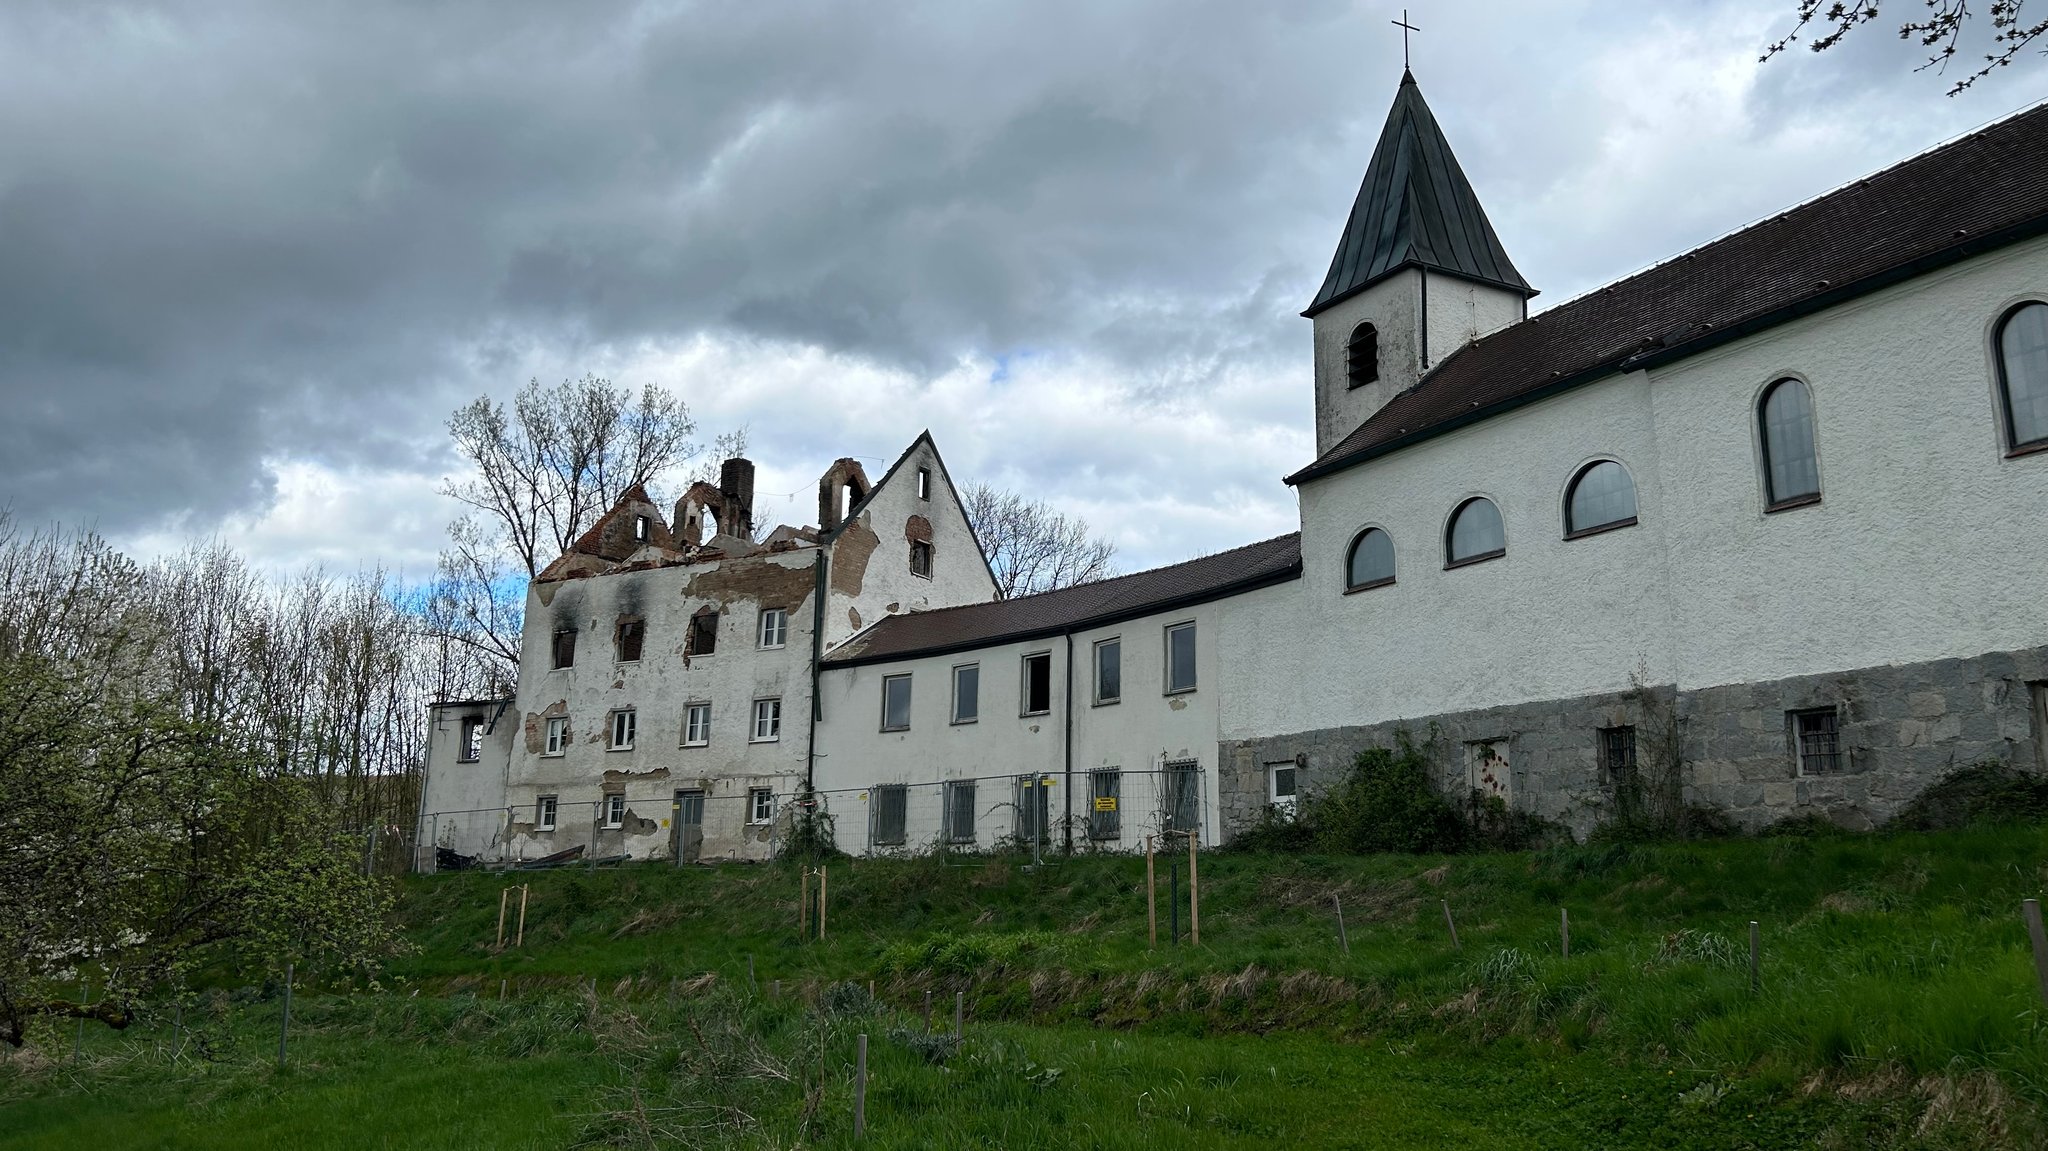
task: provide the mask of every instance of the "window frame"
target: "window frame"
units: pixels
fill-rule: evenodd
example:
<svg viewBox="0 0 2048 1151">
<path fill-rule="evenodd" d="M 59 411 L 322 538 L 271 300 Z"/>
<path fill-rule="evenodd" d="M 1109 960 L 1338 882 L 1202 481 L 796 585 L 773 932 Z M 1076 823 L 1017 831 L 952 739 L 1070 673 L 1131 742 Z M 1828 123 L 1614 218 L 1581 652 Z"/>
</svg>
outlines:
<svg viewBox="0 0 2048 1151">
<path fill-rule="evenodd" d="M 1839 703 L 1814 707 L 1790 709 L 1786 714 L 1794 770 L 1797 778 L 1828 778 L 1845 774 L 1848 767 L 1848 756 L 1842 741 L 1841 710 Z M 1827 718 L 1828 731 L 1813 733 L 1816 738 L 1825 737 L 1831 741 L 1832 749 L 1824 753 L 1806 751 L 1808 734 L 1804 729 L 1804 720 Z M 1824 757 L 1829 761 L 1829 766 L 1815 770 L 1808 770 L 1809 758 L 1818 760 Z"/>
<path fill-rule="evenodd" d="M 607 751 L 632 751 L 637 738 L 637 708 L 613 708 L 608 714 L 607 741 Z M 624 720 L 625 738 L 620 741 L 621 721 Z"/>
<path fill-rule="evenodd" d="M 881 705 L 880 731 L 885 733 L 909 731 L 911 726 L 912 683 L 913 677 L 911 672 L 884 675 L 881 679 L 880 701 Z M 891 689 L 900 683 L 904 693 L 902 722 L 898 725 L 891 725 L 889 718 Z"/>
<path fill-rule="evenodd" d="M 687 748 L 704 747 L 709 746 L 710 738 L 712 705 L 710 701 L 686 701 L 684 707 L 684 719 L 681 746 Z M 692 723 L 700 712 L 703 717 L 703 721 L 700 738 L 691 739 Z"/>
<path fill-rule="evenodd" d="M 1120 704 L 1122 671 L 1121 660 L 1121 634 L 1096 640 L 1091 646 L 1091 706 L 1097 707 L 1114 706 Z M 1104 650 L 1112 647 L 1116 649 L 1117 695 L 1104 695 L 1102 688 L 1102 659 Z"/>
<path fill-rule="evenodd" d="M 935 567 L 935 548 L 929 541 L 913 540 L 910 545 L 909 572 L 914 577 L 929 580 L 933 578 Z M 923 570 L 919 570 L 919 556 L 923 556 Z"/>
<path fill-rule="evenodd" d="M 1820 460 L 1818 404 L 1810 381 L 1798 374 L 1784 373 L 1773 376 L 1756 392 L 1751 411 L 1751 424 L 1755 438 L 1765 515 L 1816 505 L 1822 502 L 1825 487 Z M 1814 492 L 1778 498 L 1773 484 L 1770 436 L 1766 419 L 1766 407 L 1779 388 L 1788 384 L 1798 384 L 1805 394 L 1811 428 L 1811 449 L 1815 483 Z"/>
<path fill-rule="evenodd" d="M 1612 724 L 1596 728 L 1598 742 L 1597 753 L 1601 786 L 1609 792 L 1619 791 L 1625 781 L 1631 784 L 1640 780 L 1640 757 L 1639 732 L 1635 724 Z M 1615 740 L 1626 732 L 1626 763 L 1617 763 L 1615 756 Z"/>
<path fill-rule="evenodd" d="M 646 634 L 646 620 L 641 617 L 626 617 L 616 622 L 614 633 L 614 654 L 616 663 L 639 663 L 644 658 Z M 633 645 L 633 654 L 629 657 L 627 653 L 628 637 L 630 632 L 637 632 Z"/>
<path fill-rule="evenodd" d="M 781 696 L 769 697 L 758 697 L 753 700 L 752 718 L 749 743 L 770 743 L 779 742 L 782 719 Z M 764 715 L 772 730 L 765 736 L 761 734 Z"/>
<path fill-rule="evenodd" d="M 1048 715 L 1052 712 L 1052 652 L 1047 649 L 1041 651 L 1022 653 L 1020 657 L 1020 718 Z M 1035 710 L 1031 708 L 1031 662 L 1040 659 L 1044 660 L 1046 671 L 1045 675 L 1046 693 L 1045 706 Z"/>
<path fill-rule="evenodd" d="M 634 542 L 639 543 L 645 543 L 651 540 L 651 518 L 644 514 L 634 516 Z"/>
<path fill-rule="evenodd" d="M 1444 522 L 1442 533 L 1443 570 L 1447 571 L 1504 558 L 1507 552 L 1507 537 L 1505 517 L 1498 501 L 1482 493 L 1469 495 L 1459 501 Z M 1461 558 L 1453 558 L 1453 537 L 1460 518 L 1474 504 L 1482 501 L 1489 503 L 1501 525 L 1501 547 Z"/>
<path fill-rule="evenodd" d="M 870 847 L 900 847 L 908 842 L 908 809 L 909 789 L 907 783 L 873 784 L 869 789 L 871 818 L 869 840 Z M 883 797 L 885 793 L 893 795 L 898 805 L 897 825 L 893 830 L 893 839 L 884 829 Z"/>
<path fill-rule="evenodd" d="M 973 779 L 944 781 L 942 789 L 942 837 L 948 845 L 974 844 L 978 838 L 977 781 Z M 966 813 L 968 817 L 964 835 L 956 817 L 962 794 L 966 797 Z"/>
<path fill-rule="evenodd" d="M 563 757 L 571 740 L 571 722 L 568 716 L 549 716 L 545 719 L 542 757 Z"/>
<path fill-rule="evenodd" d="M 979 666 L 978 662 L 955 665 L 950 669 L 949 678 L 951 695 L 949 713 L 949 725 L 954 726 L 968 725 L 978 723 L 979 713 Z M 960 673 L 964 671 L 972 671 L 974 675 L 974 710 L 971 715 L 962 716 L 960 706 Z"/>
<path fill-rule="evenodd" d="M 685 650 L 691 659 L 715 656 L 718 646 L 718 634 L 723 613 L 715 610 L 699 610 L 691 615 L 686 626 Z M 699 648 L 699 637 L 709 639 L 709 648 Z"/>
<path fill-rule="evenodd" d="M 1090 841 L 1099 842 L 1121 841 L 1122 794 L 1121 793 L 1122 771 L 1120 766 L 1106 766 L 1088 771 L 1089 799 L 1085 835 Z M 1114 805 L 1108 812 L 1098 810 L 1097 803 L 1103 799 L 1112 800 Z M 1109 785 L 1105 794 L 1104 783 Z"/>
<path fill-rule="evenodd" d="M 485 720 L 481 715 L 468 715 L 461 718 L 459 726 L 457 763 L 476 763 L 481 761 Z"/>
<path fill-rule="evenodd" d="M 1561 538 L 1567 542 L 1638 525 L 1640 513 L 1640 490 L 1634 481 L 1632 469 L 1614 456 L 1600 456 L 1585 461 L 1572 474 L 1565 488 L 1562 509 L 1564 532 Z M 1609 463 L 1619 467 L 1628 481 L 1635 512 L 1624 518 L 1586 527 L 1576 527 L 1573 517 L 1573 502 L 1581 484 L 1594 469 Z"/>
<path fill-rule="evenodd" d="M 557 830 L 559 814 L 559 796 L 555 794 L 536 795 L 534 814 L 534 828 L 536 832 L 552 832 Z"/>
<path fill-rule="evenodd" d="M 771 650 L 784 648 L 787 644 L 788 622 L 788 612 L 786 608 L 777 607 L 761 608 L 757 622 L 757 647 L 762 650 Z M 769 642 L 771 634 L 775 637 L 773 642 Z"/>
<path fill-rule="evenodd" d="M 1163 670 L 1163 696 L 1183 695 L 1195 692 L 1199 687 L 1199 633 L 1197 629 L 1197 620 L 1188 619 L 1162 626 L 1163 651 L 1165 666 Z M 1175 635 L 1182 632 L 1191 633 L 1190 669 L 1193 679 L 1184 686 L 1174 686 L 1173 645 Z"/>
<path fill-rule="evenodd" d="M 574 669 L 578 628 L 556 628 L 552 634 L 550 650 L 551 671 Z M 566 647 L 563 645 L 566 637 Z"/>
<path fill-rule="evenodd" d="M 1399 556 L 1398 548 L 1394 548 L 1391 533 L 1380 524 L 1366 524 L 1356 532 L 1345 550 L 1343 564 L 1344 594 L 1352 594 L 1397 584 Z M 1353 562 L 1360 547 L 1368 535 L 1376 531 L 1387 537 L 1390 549 L 1394 550 L 1395 572 L 1384 577 L 1360 583 L 1351 583 Z"/>
<path fill-rule="evenodd" d="M 763 826 L 771 824 L 774 818 L 774 790 L 768 787 L 750 787 L 747 791 L 747 826 Z"/>
<path fill-rule="evenodd" d="M 1267 781 L 1268 805 L 1277 811 L 1293 815 L 1298 811 L 1302 765 L 1297 759 L 1265 763 Z M 1289 775 L 1289 790 L 1285 796 L 1281 795 L 1279 789 L 1280 775 L 1283 771 Z"/>
<path fill-rule="evenodd" d="M 623 827 L 623 819 L 626 809 L 626 797 L 621 793 L 606 793 L 601 802 L 601 829 L 618 829 Z"/>
<path fill-rule="evenodd" d="M 917 498 L 927 502 L 931 499 L 932 483 L 932 468 L 921 466 L 917 469 L 916 480 L 916 488 Z"/>
<path fill-rule="evenodd" d="M 1350 330 L 1344 346 L 1345 354 L 1345 368 L 1348 391 L 1367 386 L 1380 381 L 1379 362 L 1379 344 L 1377 327 L 1369 321 L 1361 321 Z M 1372 354 L 1369 374 L 1361 378 L 1358 351 L 1361 340 L 1360 332 L 1365 332 Z"/>
<path fill-rule="evenodd" d="M 1991 336 L 1991 350 L 2001 429 L 2001 444 L 2006 458 L 2018 458 L 2048 451 L 2048 431 L 2038 438 L 2023 442 L 2019 442 L 2011 386 L 2011 374 L 2007 363 L 2004 346 L 2004 333 L 2020 312 L 2035 306 L 2048 308 L 2048 300 L 2028 298 L 2015 302 L 2001 312 L 1993 326 Z"/>
</svg>

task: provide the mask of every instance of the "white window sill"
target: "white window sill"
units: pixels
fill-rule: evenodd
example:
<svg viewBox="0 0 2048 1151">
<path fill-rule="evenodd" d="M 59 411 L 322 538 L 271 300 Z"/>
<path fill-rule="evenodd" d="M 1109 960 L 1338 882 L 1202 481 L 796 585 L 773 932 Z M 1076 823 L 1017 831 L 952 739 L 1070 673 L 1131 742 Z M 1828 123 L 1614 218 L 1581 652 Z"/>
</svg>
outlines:
<svg viewBox="0 0 2048 1151">
<path fill-rule="evenodd" d="M 544 751 L 541 755 L 542 758 L 563 758 L 566 754 L 564 750 L 558 750 L 556 751 Z"/>
<path fill-rule="evenodd" d="M 701 748 L 709 746 L 709 740 L 686 742 L 680 745 L 682 748 L 689 749 Z"/>
</svg>

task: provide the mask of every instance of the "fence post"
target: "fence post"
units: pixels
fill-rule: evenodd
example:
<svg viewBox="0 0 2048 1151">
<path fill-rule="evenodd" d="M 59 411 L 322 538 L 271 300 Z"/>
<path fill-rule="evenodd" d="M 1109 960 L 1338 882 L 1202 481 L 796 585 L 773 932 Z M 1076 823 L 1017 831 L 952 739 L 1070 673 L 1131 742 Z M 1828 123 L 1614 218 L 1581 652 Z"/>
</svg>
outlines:
<svg viewBox="0 0 2048 1151">
<path fill-rule="evenodd" d="M 519 907 L 517 931 L 515 941 L 515 948 L 523 948 L 523 934 L 530 884 L 521 884 L 521 898 Z"/>
<path fill-rule="evenodd" d="M 1760 942 L 1758 921 L 1751 920 L 1749 924 L 1749 943 L 1750 977 L 1751 989 L 1753 993 L 1760 991 Z"/>
<path fill-rule="evenodd" d="M 501 898 L 497 921 L 495 948 L 502 949 L 503 944 L 503 936 L 509 901 L 510 887 L 501 889 Z"/>
<path fill-rule="evenodd" d="M 1341 906 L 1341 898 L 1333 894 L 1333 902 L 1335 906 L 1337 925 L 1342 951 L 1347 958 L 1350 954 L 1347 934 Z"/>
<path fill-rule="evenodd" d="M 809 881 L 812 871 L 807 865 L 801 868 L 800 883 L 799 932 L 800 941 L 809 939 L 809 910 L 811 898 Z"/>
<path fill-rule="evenodd" d="M 865 1129 L 865 1106 L 867 1083 L 867 1066 L 868 1036 L 863 1032 L 857 1038 L 854 1126 L 854 1134 L 856 1138 L 863 1137 Z"/>
<path fill-rule="evenodd" d="M 931 1024 L 932 1008 L 932 993 L 930 989 L 926 989 L 924 993 L 923 1022 L 925 1032 L 930 1035 L 932 1028 Z"/>
<path fill-rule="evenodd" d="M 955 1016 L 955 1026 L 954 1037 L 958 1040 L 963 1036 L 964 1014 L 964 991 L 956 991 Z"/>
<path fill-rule="evenodd" d="M 288 961 L 285 977 L 278 1054 L 278 1062 L 281 1067 L 286 1063 L 288 1035 L 292 997 L 292 986 L 294 975 L 294 965 Z"/>
<path fill-rule="evenodd" d="M 828 902 L 827 888 L 828 876 L 828 868 L 821 866 L 819 870 L 818 939 L 822 942 L 826 937 L 826 929 Z"/>
<path fill-rule="evenodd" d="M 1568 909 L 1560 907 L 1560 922 L 1562 958 L 1566 959 L 1570 958 L 1570 950 L 1571 946 Z"/>
<path fill-rule="evenodd" d="M 1454 950 L 1461 950 L 1461 944 L 1458 937 L 1454 919 L 1446 900 L 1441 901 L 1444 916 Z"/>
<path fill-rule="evenodd" d="M 1148 948 L 1156 950 L 1156 886 L 1154 840 L 1153 835 L 1147 835 L 1145 838 L 1146 854 L 1148 936 Z"/>
<path fill-rule="evenodd" d="M 1190 829 L 1189 835 L 1190 899 L 1191 945 L 1199 947 L 1199 893 L 1197 863 L 1197 854 L 1199 833 L 1198 829 Z"/>
</svg>

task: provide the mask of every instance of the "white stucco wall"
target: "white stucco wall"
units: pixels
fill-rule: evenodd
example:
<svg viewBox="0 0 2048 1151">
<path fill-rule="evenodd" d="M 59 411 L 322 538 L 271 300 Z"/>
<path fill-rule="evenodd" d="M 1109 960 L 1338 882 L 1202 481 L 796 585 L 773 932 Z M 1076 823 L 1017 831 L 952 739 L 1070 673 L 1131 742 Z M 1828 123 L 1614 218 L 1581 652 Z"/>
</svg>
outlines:
<svg viewBox="0 0 2048 1151">
<path fill-rule="evenodd" d="M 509 699 L 434 704 L 429 707 L 427 753 L 420 811 L 424 813 L 446 813 L 445 819 L 423 818 L 417 833 L 421 854 L 415 865 L 429 869 L 433 866 L 433 848 L 440 845 L 470 856 L 489 853 L 502 835 L 507 780 L 518 721 Z M 483 724 L 482 748 L 476 761 L 462 760 L 464 721 L 473 719 Z"/>
<path fill-rule="evenodd" d="M 824 635 L 827 651 L 888 615 L 993 600 L 996 587 L 941 460 L 929 437 L 920 437 L 890 473 L 879 481 L 857 517 L 858 524 L 843 531 L 833 545 L 833 568 Z M 911 523 L 915 517 L 928 525 L 934 550 L 931 577 L 916 576 L 910 569 Z M 921 467 L 932 472 L 928 498 L 919 498 L 916 475 Z"/>
</svg>

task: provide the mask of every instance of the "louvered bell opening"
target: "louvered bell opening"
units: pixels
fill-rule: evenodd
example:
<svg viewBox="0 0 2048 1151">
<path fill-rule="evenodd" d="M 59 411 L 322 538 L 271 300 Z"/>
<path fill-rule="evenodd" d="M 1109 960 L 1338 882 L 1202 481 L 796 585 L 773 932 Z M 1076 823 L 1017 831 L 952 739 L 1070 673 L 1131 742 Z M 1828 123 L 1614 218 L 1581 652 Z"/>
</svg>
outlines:
<svg viewBox="0 0 2048 1151">
<path fill-rule="evenodd" d="M 1354 388 L 1375 382 L 1379 379 L 1376 330 L 1369 322 L 1359 325 L 1353 332 L 1346 346 L 1348 379 L 1350 387 Z"/>
</svg>

